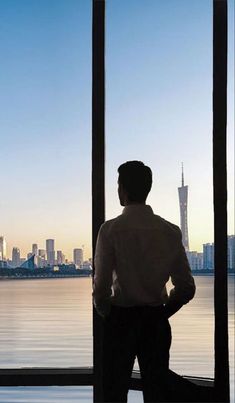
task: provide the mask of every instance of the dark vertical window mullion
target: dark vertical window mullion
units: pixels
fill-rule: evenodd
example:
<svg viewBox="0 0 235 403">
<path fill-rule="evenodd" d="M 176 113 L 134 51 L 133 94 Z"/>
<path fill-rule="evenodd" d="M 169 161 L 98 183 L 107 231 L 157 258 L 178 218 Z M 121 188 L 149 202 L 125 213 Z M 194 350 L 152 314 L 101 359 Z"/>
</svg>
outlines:
<svg viewBox="0 0 235 403">
<path fill-rule="evenodd" d="M 215 270 L 214 304 L 215 312 L 215 388 L 217 401 L 224 402 L 229 402 L 229 373 L 228 350 L 228 312 L 227 303 L 228 299 L 227 290 L 227 183 L 226 160 L 226 136 L 227 114 L 227 0 L 214 0 L 213 5 L 213 175 L 214 197 L 214 226 L 215 254 L 214 258 Z"/>
<path fill-rule="evenodd" d="M 92 40 L 92 233 L 93 263 L 94 261 L 94 254 L 97 236 L 99 229 L 105 218 L 105 0 L 93 0 Z M 93 307 L 93 354 L 94 376 L 94 402 L 102 402 L 102 385 L 101 381 L 102 373 L 102 322 Z M 96 271 L 94 266 L 93 274 Z"/>
</svg>

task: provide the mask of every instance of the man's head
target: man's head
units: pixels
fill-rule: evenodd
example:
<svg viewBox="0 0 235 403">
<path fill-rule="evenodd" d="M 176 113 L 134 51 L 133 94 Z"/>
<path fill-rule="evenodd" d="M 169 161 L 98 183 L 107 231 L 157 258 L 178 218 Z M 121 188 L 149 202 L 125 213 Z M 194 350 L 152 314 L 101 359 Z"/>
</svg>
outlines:
<svg viewBox="0 0 235 403">
<path fill-rule="evenodd" d="M 119 175 L 118 182 L 119 186 L 118 191 L 120 202 L 122 206 L 129 204 L 144 204 L 148 194 L 150 192 L 152 184 L 152 172 L 150 168 L 140 161 L 128 161 L 120 166 L 119 165 L 118 171 Z"/>
</svg>

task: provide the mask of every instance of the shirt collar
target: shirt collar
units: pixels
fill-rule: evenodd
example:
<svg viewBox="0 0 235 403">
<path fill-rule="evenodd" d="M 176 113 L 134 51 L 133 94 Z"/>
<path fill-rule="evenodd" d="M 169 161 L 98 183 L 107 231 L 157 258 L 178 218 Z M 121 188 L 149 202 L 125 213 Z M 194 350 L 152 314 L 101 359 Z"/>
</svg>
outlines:
<svg viewBox="0 0 235 403">
<path fill-rule="evenodd" d="M 135 214 L 144 213 L 153 214 L 153 210 L 152 210 L 151 206 L 142 204 L 133 204 L 131 205 L 125 206 L 122 212 L 122 214 L 130 214 L 134 213 Z"/>
</svg>

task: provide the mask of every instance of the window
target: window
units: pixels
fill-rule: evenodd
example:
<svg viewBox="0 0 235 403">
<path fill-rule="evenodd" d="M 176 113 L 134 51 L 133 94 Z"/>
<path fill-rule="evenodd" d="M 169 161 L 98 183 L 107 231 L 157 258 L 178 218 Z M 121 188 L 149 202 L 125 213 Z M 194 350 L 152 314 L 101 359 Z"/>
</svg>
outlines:
<svg viewBox="0 0 235 403">
<path fill-rule="evenodd" d="M 0 368 L 39 367 L 71 367 L 92 366 L 92 320 L 91 277 L 74 277 L 89 269 L 91 254 L 91 135 L 91 3 L 73 0 L 59 1 L 1 1 L 1 34 L 0 45 L 2 58 L 1 92 L 0 96 L 2 173 L 1 180 L 4 196 L 1 200 L 1 222 L 0 235 L 5 237 L 7 255 L 0 257 L 7 269 L 1 268 L 1 274 L 9 281 L 0 281 L 1 322 L 0 343 Z M 31 270 L 25 259 L 30 258 L 35 253 L 35 269 Z M 87 261 L 85 268 L 80 267 L 83 261 Z"/>
</svg>

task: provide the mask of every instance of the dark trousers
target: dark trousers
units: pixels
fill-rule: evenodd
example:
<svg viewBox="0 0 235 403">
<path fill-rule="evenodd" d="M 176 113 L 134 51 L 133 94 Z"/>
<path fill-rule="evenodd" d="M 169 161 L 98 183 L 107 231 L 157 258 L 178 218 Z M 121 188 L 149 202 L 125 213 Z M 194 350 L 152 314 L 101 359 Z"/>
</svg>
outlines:
<svg viewBox="0 0 235 403">
<path fill-rule="evenodd" d="M 156 402 L 163 401 L 162 396 L 162 390 L 166 387 L 169 364 L 169 351 L 171 343 L 171 331 L 169 323 L 164 313 L 164 307 L 134 307 L 126 308 L 113 306 L 110 314 L 104 322 L 103 369 L 103 384 L 104 402 L 127 402 L 127 396 L 135 357 L 137 357 L 140 369 L 143 387 L 144 402 Z"/>
</svg>

